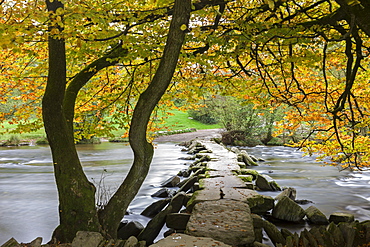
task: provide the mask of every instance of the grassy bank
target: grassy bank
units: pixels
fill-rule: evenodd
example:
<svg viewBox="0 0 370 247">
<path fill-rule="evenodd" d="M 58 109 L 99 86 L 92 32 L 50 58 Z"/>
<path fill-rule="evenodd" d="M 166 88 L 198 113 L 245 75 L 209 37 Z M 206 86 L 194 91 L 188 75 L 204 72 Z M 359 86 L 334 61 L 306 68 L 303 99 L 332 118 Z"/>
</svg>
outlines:
<svg viewBox="0 0 370 247">
<path fill-rule="evenodd" d="M 213 129 L 222 128 L 221 125 L 217 124 L 210 125 L 208 124 L 204 124 L 198 121 L 194 120 L 190 118 L 187 112 L 185 112 L 177 110 L 173 110 L 169 112 L 174 115 L 170 115 L 165 119 L 165 123 L 162 125 L 166 127 L 170 130 L 179 130 L 192 128 L 199 129 Z"/>
<path fill-rule="evenodd" d="M 41 140 L 46 138 L 46 133 L 45 135 L 44 129 L 41 129 L 36 131 L 24 133 L 10 133 L 11 131 L 16 129 L 16 125 L 7 123 L 3 123 L 3 128 L 2 126 L 1 132 L 5 132 L 4 133 L 0 133 L 0 143 L 9 142 L 17 144 L 21 143 L 25 141 L 34 140 Z"/>
<path fill-rule="evenodd" d="M 221 128 L 221 126 L 217 124 L 211 125 L 204 124 L 197 121 L 189 118 L 188 113 L 177 110 L 172 110 L 170 115 L 165 119 L 164 123 L 159 126 L 161 127 L 165 127 L 169 132 L 174 131 L 179 131 L 187 129 L 212 129 Z M 32 140 L 42 140 L 46 138 L 45 131 L 42 129 L 34 132 L 17 134 L 10 133 L 0 134 L 0 139 L 3 143 L 5 141 L 20 142 Z M 9 131 L 15 128 L 15 126 L 7 123 L 5 123 L 3 129 Z M 120 137 L 124 134 L 124 130 L 118 130 L 113 133 L 116 137 Z"/>
</svg>

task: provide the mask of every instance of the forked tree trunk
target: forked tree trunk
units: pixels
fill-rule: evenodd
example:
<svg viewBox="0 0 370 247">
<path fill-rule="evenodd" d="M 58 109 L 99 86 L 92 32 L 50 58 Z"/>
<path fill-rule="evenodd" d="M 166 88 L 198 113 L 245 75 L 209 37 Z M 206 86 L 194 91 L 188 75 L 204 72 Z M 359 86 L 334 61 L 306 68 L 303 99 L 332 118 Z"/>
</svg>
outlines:
<svg viewBox="0 0 370 247">
<path fill-rule="evenodd" d="M 151 113 L 170 83 L 176 66 L 185 35 L 184 26 L 188 25 L 191 9 L 190 0 L 176 0 L 170 28 L 164 53 L 155 76 L 145 92 L 140 97 L 134 112 L 130 129 L 130 143 L 134 153 L 134 161 L 131 169 L 127 177 L 107 205 L 99 214 L 99 220 L 95 205 L 95 187 L 88 180 L 82 169 L 74 143 L 73 126 L 74 104 L 79 90 L 93 75 L 88 68 L 77 75 L 75 81 L 71 82 L 69 87 L 66 91 L 66 68 L 65 43 L 63 39 L 49 37 L 49 72 L 46 90 L 43 99 L 43 117 L 45 128 L 52 152 L 56 180 L 59 198 L 59 209 L 60 225 L 54 230 L 52 242 L 71 242 L 77 231 L 83 230 L 88 231 L 100 231 L 108 237 L 116 238 L 118 226 L 126 211 L 128 206 L 139 190 L 147 174 L 153 155 L 153 147 L 146 139 L 146 130 Z M 98 70 L 114 64 L 111 60 L 109 63 L 105 56 L 90 65 Z M 63 8 L 63 4 L 57 0 L 51 1 L 46 0 L 48 11 L 55 12 L 59 8 Z M 119 49 L 106 56 L 119 57 L 124 51 Z M 59 26 L 50 27 L 62 30 Z"/>
<path fill-rule="evenodd" d="M 171 82 L 185 37 L 185 30 L 189 22 L 191 7 L 191 0 L 176 0 L 172 19 L 164 52 L 156 72 L 151 82 L 146 90 L 140 96 L 134 111 L 130 127 L 129 140 L 134 153 L 134 161 L 129 173 L 124 181 L 105 207 L 99 214 L 99 218 L 103 228 L 109 237 L 116 238 L 118 226 L 126 211 L 129 205 L 139 190 L 149 170 L 153 155 L 153 145 L 146 140 L 148 122 L 152 112 Z"/>
<path fill-rule="evenodd" d="M 100 227 L 95 206 L 95 187 L 89 182 L 84 173 L 78 156 L 75 147 L 73 133 L 68 126 L 62 107 L 66 83 L 66 68 L 65 43 L 63 39 L 49 37 L 49 71 L 47 83 L 42 103 L 43 111 L 43 118 L 45 129 L 52 152 L 54 171 L 58 191 L 59 201 L 59 210 L 60 224 L 55 230 L 52 238 L 57 242 L 71 242 L 78 230 L 95 231 L 100 231 Z M 51 2 L 47 1 L 48 10 L 54 12 L 59 8 L 63 8 L 62 3 L 55 0 Z M 57 25 L 51 28 L 60 28 Z"/>
</svg>

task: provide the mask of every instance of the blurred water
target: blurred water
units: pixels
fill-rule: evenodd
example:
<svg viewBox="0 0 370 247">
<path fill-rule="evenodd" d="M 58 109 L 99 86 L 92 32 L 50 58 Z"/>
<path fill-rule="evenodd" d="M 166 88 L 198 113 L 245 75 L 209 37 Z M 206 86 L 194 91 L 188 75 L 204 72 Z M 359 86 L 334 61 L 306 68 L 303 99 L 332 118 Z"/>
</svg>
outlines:
<svg viewBox="0 0 370 247">
<path fill-rule="evenodd" d="M 0 245 L 12 237 L 21 242 L 29 242 L 39 236 L 46 242 L 50 240 L 52 232 L 58 224 L 58 207 L 57 194 L 53 171 L 50 149 L 46 146 L 34 146 L 32 147 L 24 147 L 0 148 Z M 133 157 L 130 147 L 121 143 L 111 143 L 106 142 L 96 145 L 78 145 L 78 152 L 85 171 L 89 180 L 99 183 L 103 175 L 102 191 L 114 192 L 124 178 L 130 168 Z M 181 148 L 172 143 L 156 145 L 154 158 L 147 178 L 137 196 L 128 209 L 132 213 L 128 218 L 134 218 L 145 225 L 149 219 L 140 215 L 143 209 L 156 200 L 150 196 L 159 189 L 161 182 L 185 168 L 183 162 L 177 158 L 182 157 Z"/>
<path fill-rule="evenodd" d="M 315 161 L 314 157 L 303 157 L 301 152 L 289 147 L 271 147 L 257 146 L 259 147 L 248 148 L 245 150 L 249 153 L 267 160 L 263 162 L 256 168 L 260 173 L 267 174 L 281 186 L 297 188 L 297 199 L 304 200 L 311 200 L 313 204 L 302 205 L 303 208 L 313 205 L 320 209 L 327 216 L 334 212 L 345 212 L 354 214 L 359 221 L 370 220 L 370 171 L 357 172 L 339 171 L 337 167 L 329 166 L 323 166 Z M 265 194 L 275 197 L 279 192 L 262 192 Z"/>
<path fill-rule="evenodd" d="M 43 237 L 45 243 L 49 241 L 53 230 L 58 224 L 58 215 L 57 211 L 58 203 L 51 159 L 50 149 L 45 146 L 33 146 L 35 147 L 0 148 L 0 245 L 11 237 L 15 237 L 20 242 L 28 242 L 39 236 Z M 293 187 L 297 189 L 297 199 L 304 199 L 313 201 L 315 206 L 328 215 L 333 212 L 349 212 L 354 214 L 357 219 L 361 221 L 370 219 L 370 172 L 352 173 L 345 171 L 339 172 L 337 168 L 329 166 L 322 167 L 310 157 L 302 157 L 302 153 L 291 148 L 285 147 L 260 147 L 246 148 L 249 153 L 265 159 L 259 166 L 254 168 L 261 173 L 269 175 L 273 179 L 277 181 L 280 186 Z M 78 145 L 78 152 L 88 178 L 97 184 L 104 177 L 101 187 L 104 191 L 113 192 L 123 180 L 131 164 L 133 156 L 130 148 L 122 143 L 104 143 L 96 145 Z M 149 174 L 141 189 L 129 208 L 130 215 L 124 218 L 131 220 L 137 220 L 145 225 L 149 219 L 140 215 L 143 209 L 158 199 L 150 196 L 160 188 L 160 183 L 181 170 L 186 168 L 184 160 L 177 159 L 185 155 L 181 152 L 181 148 L 173 143 L 161 143 L 156 146 L 154 158 Z M 279 192 L 262 192 L 275 197 Z M 296 225 L 289 229 L 298 231 L 301 226 Z"/>
</svg>

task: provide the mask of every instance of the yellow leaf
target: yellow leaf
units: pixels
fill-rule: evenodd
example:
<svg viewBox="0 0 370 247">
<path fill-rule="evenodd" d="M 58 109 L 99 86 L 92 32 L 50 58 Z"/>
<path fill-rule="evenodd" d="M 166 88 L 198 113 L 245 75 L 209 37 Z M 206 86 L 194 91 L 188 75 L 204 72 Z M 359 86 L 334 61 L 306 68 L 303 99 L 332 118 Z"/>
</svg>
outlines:
<svg viewBox="0 0 370 247">
<path fill-rule="evenodd" d="M 183 32 L 184 31 L 187 29 L 187 25 L 186 24 L 182 24 L 180 28 Z"/>
<path fill-rule="evenodd" d="M 52 28 L 50 32 L 51 35 L 56 35 L 60 33 L 58 29 L 59 28 Z"/>
<path fill-rule="evenodd" d="M 270 9 L 274 9 L 275 5 L 275 4 L 274 0 L 265 0 L 265 1 L 269 6 Z"/>
</svg>

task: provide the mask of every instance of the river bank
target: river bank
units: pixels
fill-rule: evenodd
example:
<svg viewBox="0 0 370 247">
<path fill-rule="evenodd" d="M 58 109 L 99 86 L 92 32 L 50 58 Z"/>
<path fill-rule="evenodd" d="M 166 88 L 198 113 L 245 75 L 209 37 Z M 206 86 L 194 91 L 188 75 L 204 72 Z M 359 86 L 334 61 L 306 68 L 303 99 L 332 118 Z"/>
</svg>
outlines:
<svg viewBox="0 0 370 247">
<path fill-rule="evenodd" d="M 205 129 L 203 130 L 199 130 L 192 132 L 177 134 L 169 135 L 165 135 L 156 137 L 154 141 L 158 143 L 172 142 L 175 143 L 188 142 L 195 139 L 209 140 L 213 138 L 221 138 L 222 129 Z"/>
</svg>

